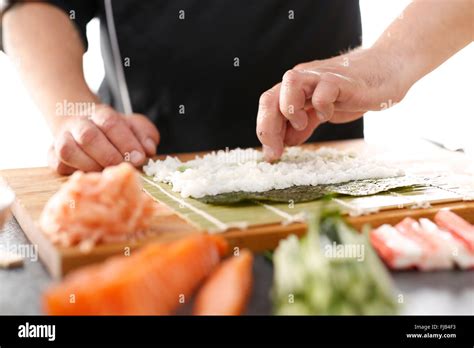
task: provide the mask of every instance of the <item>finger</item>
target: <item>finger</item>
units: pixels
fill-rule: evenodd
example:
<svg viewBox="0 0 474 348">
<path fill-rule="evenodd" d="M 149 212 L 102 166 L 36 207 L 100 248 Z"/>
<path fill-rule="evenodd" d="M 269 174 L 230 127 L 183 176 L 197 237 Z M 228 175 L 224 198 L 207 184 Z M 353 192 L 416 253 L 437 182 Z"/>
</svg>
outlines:
<svg viewBox="0 0 474 348">
<path fill-rule="evenodd" d="M 301 145 L 303 143 L 312 135 L 314 131 L 321 123 L 321 122 L 317 116 L 315 109 L 311 109 L 307 111 L 308 115 L 308 125 L 304 130 L 300 131 L 297 130 L 292 127 L 288 127 L 285 136 L 284 143 L 289 146 Z"/>
<path fill-rule="evenodd" d="M 160 135 L 158 130 L 154 124 L 145 116 L 138 114 L 133 114 L 135 115 L 126 116 L 125 119 L 128 124 L 130 128 L 145 150 L 148 156 L 154 156 L 156 153 L 156 148 L 159 143 L 160 139 Z"/>
<path fill-rule="evenodd" d="M 259 101 L 259 107 L 257 117 L 257 125 L 256 129 L 258 138 L 263 146 L 264 157 L 268 161 L 273 161 L 277 160 L 281 157 L 284 148 L 283 139 L 286 129 L 286 118 L 281 114 L 279 106 L 279 101 L 280 83 L 271 89 L 262 94 Z"/>
<path fill-rule="evenodd" d="M 60 136 L 56 139 L 54 146 L 54 151 L 57 159 L 61 162 L 70 167 L 79 169 L 86 172 L 93 171 L 99 171 L 103 168 L 94 160 L 90 157 L 78 146 L 70 132 L 65 132 Z"/>
<path fill-rule="evenodd" d="M 360 118 L 366 113 L 361 111 L 353 112 L 339 111 L 335 111 L 333 116 L 329 122 L 334 124 L 347 123 L 355 120 Z"/>
<path fill-rule="evenodd" d="M 51 146 L 49 150 L 48 151 L 48 166 L 59 174 L 62 175 L 69 175 L 73 173 L 76 169 L 69 166 L 60 161 L 57 157 L 54 150 L 54 146 Z"/>
<path fill-rule="evenodd" d="M 145 152 L 141 144 L 132 131 L 122 115 L 118 114 L 114 109 L 106 107 L 108 108 L 102 108 L 92 115 L 91 119 L 105 135 L 108 139 L 119 151 L 126 160 L 131 162 L 135 166 L 143 165 L 146 159 Z"/>
<path fill-rule="evenodd" d="M 334 111 L 334 105 L 339 95 L 339 86 L 335 82 L 322 79 L 317 85 L 315 89 L 311 99 L 312 105 L 316 111 L 316 115 L 317 115 L 321 122 L 325 122 L 331 119 L 333 115 Z"/>
<path fill-rule="evenodd" d="M 310 99 L 317 84 L 320 77 L 319 73 L 302 70 L 289 70 L 284 74 L 281 85 L 279 104 L 281 113 L 288 119 L 295 130 L 302 130 L 306 127 L 308 120 L 308 116 L 305 110 L 305 103 L 307 99 Z"/>
<path fill-rule="evenodd" d="M 100 166 L 105 167 L 116 165 L 122 162 L 123 158 L 119 151 L 114 147 L 98 127 L 92 122 L 86 119 L 81 119 L 72 130 L 72 135 L 75 141 L 86 154 L 97 162 Z"/>
</svg>

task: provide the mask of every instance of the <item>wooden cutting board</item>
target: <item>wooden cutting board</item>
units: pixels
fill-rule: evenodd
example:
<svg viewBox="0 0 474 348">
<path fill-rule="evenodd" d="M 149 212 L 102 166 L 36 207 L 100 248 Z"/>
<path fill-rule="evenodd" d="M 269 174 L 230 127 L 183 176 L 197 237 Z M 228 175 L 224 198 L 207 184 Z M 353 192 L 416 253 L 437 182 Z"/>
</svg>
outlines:
<svg viewBox="0 0 474 348">
<path fill-rule="evenodd" d="M 75 248 L 60 248 L 52 244 L 40 230 L 37 224 L 38 219 L 45 204 L 67 178 L 59 176 L 48 168 L 28 168 L 24 169 L 13 169 L 0 171 L 0 175 L 3 179 L 14 191 L 16 195 L 16 200 L 12 208 L 12 212 L 30 241 L 38 247 L 40 258 L 54 278 L 59 278 L 73 269 L 95 262 L 100 261 L 112 255 L 128 253 L 130 250 L 150 241 L 166 242 L 194 233 L 204 233 L 188 223 L 163 204 L 159 206 L 159 212 L 153 222 L 151 230 L 151 237 L 138 243 L 117 244 L 101 245 L 94 248 L 92 252 L 85 254 Z M 287 225 L 277 224 L 251 227 L 244 230 L 230 230 L 221 234 L 229 241 L 232 246 L 245 247 L 255 251 L 261 251 L 275 248 L 278 244 L 279 240 L 293 233 L 300 235 L 304 233 L 306 228 L 301 222 Z M 385 223 L 394 224 L 407 216 L 416 217 L 432 217 L 440 208 L 449 208 L 465 218 L 469 221 L 474 222 L 474 202 L 460 200 L 455 202 L 436 204 L 427 209 L 393 209 L 369 215 L 347 218 L 357 229 L 368 222 L 374 227 Z M 424 162 L 432 161 L 436 165 L 458 172 L 462 172 L 471 164 L 465 156 L 438 149 L 430 145 L 422 157 Z M 370 146 L 361 140 L 324 143 L 316 144 L 356 150 L 373 150 L 374 146 Z M 192 158 L 197 154 L 181 154 L 180 159 L 187 160 Z M 381 151 L 381 147 L 377 146 L 374 150 Z"/>
</svg>

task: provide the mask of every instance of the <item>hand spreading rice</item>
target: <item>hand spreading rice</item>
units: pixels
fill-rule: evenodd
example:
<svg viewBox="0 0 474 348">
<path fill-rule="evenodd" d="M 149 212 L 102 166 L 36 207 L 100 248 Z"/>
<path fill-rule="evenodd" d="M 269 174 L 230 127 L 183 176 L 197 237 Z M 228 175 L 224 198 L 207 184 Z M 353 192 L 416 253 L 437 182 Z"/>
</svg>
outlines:
<svg viewBox="0 0 474 348">
<path fill-rule="evenodd" d="M 143 169 L 148 176 L 153 176 L 154 180 L 171 184 L 174 192 L 180 192 L 183 197 L 190 197 L 197 198 L 231 192 L 261 192 L 292 187 L 309 185 L 314 186 L 341 183 L 359 180 L 394 177 L 404 175 L 402 170 L 371 158 L 360 156 L 353 153 L 325 147 L 315 150 L 310 150 L 299 147 L 289 147 L 279 162 L 271 164 L 263 160 L 262 152 L 252 149 L 239 149 L 214 152 L 184 163 L 174 157 L 168 157 L 164 160 L 150 161 Z"/>
<path fill-rule="evenodd" d="M 129 163 L 123 163 L 117 166 L 107 168 L 101 173 L 90 173 L 76 172 L 47 203 L 40 218 L 40 227 L 54 242 L 62 246 L 79 245 L 83 250 L 87 250 L 97 243 L 106 242 L 118 242 L 123 241 L 141 236 L 150 224 L 155 208 L 155 204 L 151 198 L 142 191 L 137 172 Z"/>
</svg>

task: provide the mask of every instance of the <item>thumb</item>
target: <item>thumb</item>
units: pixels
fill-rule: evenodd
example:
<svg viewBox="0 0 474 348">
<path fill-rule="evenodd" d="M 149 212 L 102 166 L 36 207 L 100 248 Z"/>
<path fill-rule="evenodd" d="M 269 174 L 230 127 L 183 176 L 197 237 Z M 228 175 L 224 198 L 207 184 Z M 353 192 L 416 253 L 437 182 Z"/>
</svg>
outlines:
<svg viewBox="0 0 474 348">
<path fill-rule="evenodd" d="M 48 156 L 47 154 L 48 162 L 48 166 L 59 174 L 62 175 L 69 175 L 73 173 L 76 169 L 69 166 L 64 163 L 57 157 L 55 152 L 54 150 L 54 146 L 51 146 L 48 151 Z"/>
</svg>

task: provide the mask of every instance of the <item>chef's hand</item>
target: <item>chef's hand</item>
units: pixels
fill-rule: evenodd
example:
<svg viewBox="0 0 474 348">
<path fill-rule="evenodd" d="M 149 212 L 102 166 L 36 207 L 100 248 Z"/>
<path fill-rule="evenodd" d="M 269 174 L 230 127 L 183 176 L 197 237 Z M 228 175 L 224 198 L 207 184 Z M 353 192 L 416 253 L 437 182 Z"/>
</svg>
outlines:
<svg viewBox="0 0 474 348">
<path fill-rule="evenodd" d="M 155 126 L 145 116 L 138 114 L 126 116 L 108 106 L 100 105 L 90 117 L 82 116 L 66 116 L 54 136 L 54 145 L 49 149 L 48 159 L 49 165 L 60 174 L 68 175 L 77 170 L 88 171 L 99 171 L 108 166 L 115 165 L 127 160 L 136 167 L 144 164 L 147 156 L 152 156 L 156 154 L 156 148 L 159 141 L 159 133 Z"/>
<path fill-rule="evenodd" d="M 300 64 L 283 74 L 282 82 L 262 94 L 260 98 L 257 120 L 257 135 L 262 144 L 265 157 L 267 161 L 274 161 L 280 158 L 286 145 L 291 146 L 301 144 L 307 140 L 319 125 L 326 122 L 335 123 L 345 123 L 360 118 L 367 110 L 379 110 L 393 105 L 401 100 L 409 89 L 397 73 L 398 65 L 379 53 L 368 50 L 359 49 L 346 54 L 329 59 Z"/>
</svg>

